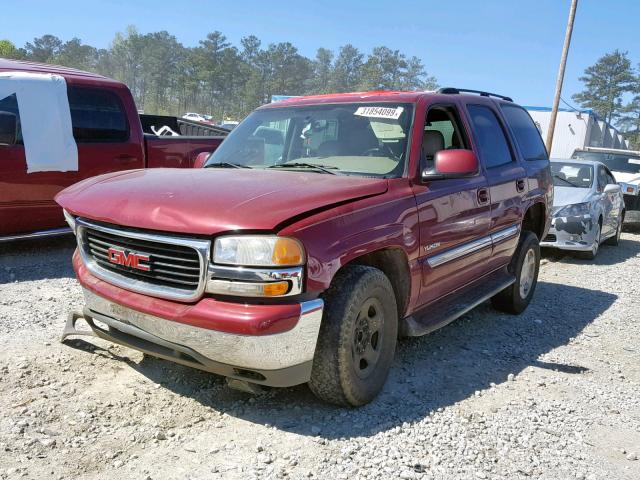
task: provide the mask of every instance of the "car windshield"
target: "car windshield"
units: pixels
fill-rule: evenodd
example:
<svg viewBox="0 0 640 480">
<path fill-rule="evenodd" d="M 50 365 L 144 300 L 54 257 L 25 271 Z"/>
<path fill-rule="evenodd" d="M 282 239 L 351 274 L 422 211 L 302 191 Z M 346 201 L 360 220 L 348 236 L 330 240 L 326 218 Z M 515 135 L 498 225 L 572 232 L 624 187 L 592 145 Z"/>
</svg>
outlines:
<svg viewBox="0 0 640 480">
<path fill-rule="evenodd" d="M 593 166 L 589 164 L 573 163 L 551 162 L 551 171 L 552 173 L 554 186 L 561 187 L 589 188 L 592 186 L 594 175 L 594 170 Z"/>
<path fill-rule="evenodd" d="M 598 161 L 604 164 L 612 171 L 635 174 L 640 173 L 640 155 L 617 154 L 602 152 L 575 152 L 574 158 L 596 161 Z"/>
<path fill-rule="evenodd" d="M 292 170 L 305 169 L 316 172 L 381 177 L 397 177 L 403 174 L 408 153 L 408 139 L 413 111 L 413 104 L 381 103 L 344 103 L 346 104 L 311 105 L 267 108 L 255 111 L 237 126 L 207 161 L 206 168 L 233 164 L 257 169 Z"/>
</svg>

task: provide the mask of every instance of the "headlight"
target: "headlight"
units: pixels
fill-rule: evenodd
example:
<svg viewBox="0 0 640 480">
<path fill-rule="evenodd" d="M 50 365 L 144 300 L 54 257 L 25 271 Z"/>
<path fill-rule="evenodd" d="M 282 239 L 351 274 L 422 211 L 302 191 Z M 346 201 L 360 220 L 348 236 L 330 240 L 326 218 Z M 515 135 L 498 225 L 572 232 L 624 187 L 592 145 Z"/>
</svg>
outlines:
<svg viewBox="0 0 640 480">
<path fill-rule="evenodd" d="M 560 217 L 575 216 L 580 216 L 585 215 L 590 213 L 590 203 L 580 203 L 578 204 L 568 205 L 560 209 L 554 216 Z"/>
<path fill-rule="evenodd" d="M 244 235 L 240 236 L 225 236 L 217 238 L 214 243 L 213 260 L 216 264 L 252 267 L 271 266 L 286 267 L 303 265 L 305 259 L 304 250 L 300 242 L 292 238 L 273 236 L 257 236 Z"/>
</svg>

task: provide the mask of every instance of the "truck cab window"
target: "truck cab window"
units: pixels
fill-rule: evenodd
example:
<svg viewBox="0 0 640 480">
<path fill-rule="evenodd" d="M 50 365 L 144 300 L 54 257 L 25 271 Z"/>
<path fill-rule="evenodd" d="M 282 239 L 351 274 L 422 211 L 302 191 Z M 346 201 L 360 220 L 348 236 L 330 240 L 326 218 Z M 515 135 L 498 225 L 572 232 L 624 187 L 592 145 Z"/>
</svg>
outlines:
<svg viewBox="0 0 640 480">
<path fill-rule="evenodd" d="M 423 137 L 421 152 L 421 170 L 433 167 L 433 163 L 435 155 L 438 151 L 446 149 L 469 149 L 469 143 L 460 122 L 458 113 L 455 107 L 451 106 L 435 106 L 428 111 L 425 123 Z"/>
<path fill-rule="evenodd" d="M 110 91 L 103 89 L 76 87 L 68 87 L 68 93 L 74 137 L 78 143 L 100 143 L 123 142 L 128 141 L 129 133 L 127 118 L 122 105 L 117 95 Z"/>
</svg>

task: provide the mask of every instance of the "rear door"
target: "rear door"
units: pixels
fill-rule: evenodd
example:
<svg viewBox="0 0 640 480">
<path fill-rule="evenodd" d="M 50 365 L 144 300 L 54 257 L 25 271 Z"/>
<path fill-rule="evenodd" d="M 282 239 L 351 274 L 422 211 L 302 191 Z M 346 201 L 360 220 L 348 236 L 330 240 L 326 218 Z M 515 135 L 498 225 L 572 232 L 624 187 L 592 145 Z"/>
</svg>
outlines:
<svg viewBox="0 0 640 480">
<path fill-rule="evenodd" d="M 524 216 L 524 199 L 528 191 L 528 185 L 525 168 L 518 160 L 514 145 L 511 143 L 507 128 L 500 114 L 491 102 L 479 104 L 471 103 L 466 105 L 476 145 L 486 172 L 489 192 L 491 216 L 489 232 L 493 239 L 493 251 L 488 261 L 490 270 L 496 269 L 508 263 L 517 244 L 519 228 Z"/>
<path fill-rule="evenodd" d="M 68 91 L 74 137 L 78 146 L 79 170 L 75 175 L 68 177 L 67 182 L 71 184 L 83 179 L 110 172 L 140 168 L 144 168 L 144 158 L 142 140 L 137 112 L 130 112 L 133 101 L 125 87 L 109 88 L 69 84 Z M 131 126 L 130 119 L 137 122 Z"/>
</svg>

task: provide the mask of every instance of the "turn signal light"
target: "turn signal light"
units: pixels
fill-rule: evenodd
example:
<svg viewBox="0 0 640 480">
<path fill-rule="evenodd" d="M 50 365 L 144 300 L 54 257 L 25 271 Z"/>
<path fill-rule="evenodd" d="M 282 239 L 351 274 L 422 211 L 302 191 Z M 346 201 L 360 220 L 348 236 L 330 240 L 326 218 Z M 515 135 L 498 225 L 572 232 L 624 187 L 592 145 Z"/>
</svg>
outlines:
<svg viewBox="0 0 640 480">
<path fill-rule="evenodd" d="M 633 187 L 627 187 L 627 189 L 626 189 L 628 193 L 633 193 L 634 191 Z"/>
<path fill-rule="evenodd" d="M 266 282 L 259 283 L 234 281 L 215 279 L 208 281 L 207 292 L 215 294 L 255 297 L 276 297 L 286 295 L 289 291 L 290 285 L 288 281 Z"/>
<path fill-rule="evenodd" d="M 300 243 L 292 238 L 278 238 L 273 248 L 272 260 L 274 265 L 290 266 L 291 265 L 301 265 L 304 261 L 304 255 L 302 247 Z"/>
</svg>

